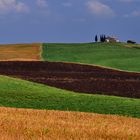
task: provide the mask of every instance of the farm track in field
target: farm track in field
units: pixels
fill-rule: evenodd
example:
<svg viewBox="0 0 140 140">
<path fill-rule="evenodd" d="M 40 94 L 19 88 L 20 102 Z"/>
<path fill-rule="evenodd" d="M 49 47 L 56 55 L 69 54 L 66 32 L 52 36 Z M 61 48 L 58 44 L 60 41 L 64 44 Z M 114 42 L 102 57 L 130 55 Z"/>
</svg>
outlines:
<svg viewBox="0 0 140 140">
<path fill-rule="evenodd" d="M 112 95 L 125 97 L 136 98 L 140 98 L 140 73 L 133 73 L 114 70 L 104 68 L 96 66 L 85 65 L 81 65 L 72 63 L 52 62 L 0 62 L 0 74 L 23 79 L 48 85 L 63 89 L 79 92 L 94 94 L 95 93 L 99 94 Z"/>
</svg>

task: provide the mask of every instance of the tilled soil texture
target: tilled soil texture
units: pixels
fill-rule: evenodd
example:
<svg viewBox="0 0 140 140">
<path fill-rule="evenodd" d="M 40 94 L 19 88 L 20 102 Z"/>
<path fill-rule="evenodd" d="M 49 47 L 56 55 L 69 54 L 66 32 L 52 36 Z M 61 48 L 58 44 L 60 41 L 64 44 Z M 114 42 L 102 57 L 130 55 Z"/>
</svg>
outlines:
<svg viewBox="0 0 140 140">
<path fill-rule="evenodd" d="M 126 97 L 136 98 L 140 98 L 140 73 L 136 73 L 124 72 L 110 69 L 102 68 L 97 66 L 83 65 L 71 63 L 51 62 L 0 62 L 0 74 L 15 77 L 20 78 L 31 81 L 41 83 L 59 88 L 79 92 L 94 94 L 99 94 L 112 95 Z"/>
</svg>

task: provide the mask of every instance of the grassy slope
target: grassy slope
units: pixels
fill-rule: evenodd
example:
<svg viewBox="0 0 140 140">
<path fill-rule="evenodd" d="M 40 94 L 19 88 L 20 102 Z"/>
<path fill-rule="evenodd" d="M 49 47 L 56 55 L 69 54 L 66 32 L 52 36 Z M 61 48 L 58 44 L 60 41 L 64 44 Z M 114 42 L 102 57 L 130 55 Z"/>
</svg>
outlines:
<svg viewBox="0 0 140 140">
<path fill-rule="evenodd" d="M 68 91 L 58 89 L 39 84 L 29 82 L 6 77 L 0 76 L 0 106 L 12 107 L 23 108 L 47 109 L 76 111 L 85 112 L 94 112 L 104 114 L 117 114 L 130 116 L 135 117 L 139 117 L 140 119 L 140 100 L 138 99 L 132 99 L 116 97 L 103 96 L 93 95 L 80 94 Z"/>
<path fill-rule="evenodd" d="M 140 136 L 140 119 L 123 117 L 113 115 L 101 115 L 90 113 L 69 112 L 55 111 L 47 111 L 22 109 L 6 108 L 0 107 L 0 136 L 1 140 L 56 140 L 89 140 L 96 139 L 109 140 L 139 140 Z"/>
<path fill-rule="evenodd" d="M 140 73 L 140 61 L 139 63 L 140 57 L 140 45 L 131 45 L 124 43 L 91 43 L 87 44 L 44 44 L 43 52 L 42 57 L 45 59 L 43 60 L 54 61 L 59 61 L 76 62 L 92 64 L 99 65 L 116 68 L 119 69 L 131 71 L 139 71 Z M 133 47 L 138 47 L 136 48 L 131 48 Z"/>
</svg>

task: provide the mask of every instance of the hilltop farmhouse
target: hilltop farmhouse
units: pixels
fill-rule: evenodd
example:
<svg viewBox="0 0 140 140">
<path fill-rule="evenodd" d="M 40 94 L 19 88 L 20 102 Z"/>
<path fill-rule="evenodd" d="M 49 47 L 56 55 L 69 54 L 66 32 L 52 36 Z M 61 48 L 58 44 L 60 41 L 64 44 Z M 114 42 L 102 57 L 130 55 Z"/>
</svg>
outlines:
<svg viewBox="0 0 140 140">
<path fill-rule="evenodd" d="M 111 42 L 110 43 L 116 42 L 120 42 L 116 37 L 112 36 L 100 35 L 99 40 L 97 35 L 96 34 L 95 38 L 95 42 L 109 42 L 107 43 Z"/>
<path fill-rule="evenodd" d="M 106 36 L 105 42 L 112 42 L 110 43 L 116 42 L 120 42 L 116 37 L 112 37 L 108 36 L 107 38 Z"/>
</svg>

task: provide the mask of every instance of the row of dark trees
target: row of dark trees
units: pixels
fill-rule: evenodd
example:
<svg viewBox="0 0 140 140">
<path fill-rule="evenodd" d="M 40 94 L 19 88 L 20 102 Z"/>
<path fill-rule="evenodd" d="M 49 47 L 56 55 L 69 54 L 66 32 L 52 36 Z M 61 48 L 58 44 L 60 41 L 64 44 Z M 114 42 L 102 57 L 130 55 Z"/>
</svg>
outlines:
<svg viewBox="0 0 140 140">
<path fill-rule="evenodd" d="M 105 42 L 106 40 L 106 35 L 100 35 L 98 39 L 98 36 L 96 34 L 95 38 L 95 42 L 99 42 L 97 41 L 101 42 Z"/>
</svg>

